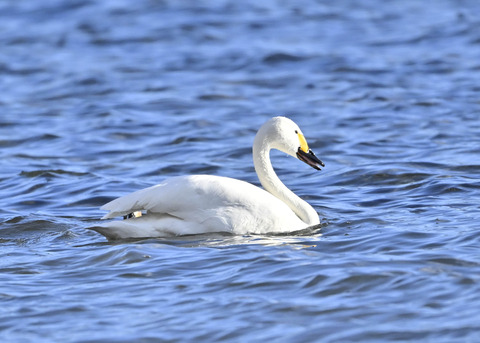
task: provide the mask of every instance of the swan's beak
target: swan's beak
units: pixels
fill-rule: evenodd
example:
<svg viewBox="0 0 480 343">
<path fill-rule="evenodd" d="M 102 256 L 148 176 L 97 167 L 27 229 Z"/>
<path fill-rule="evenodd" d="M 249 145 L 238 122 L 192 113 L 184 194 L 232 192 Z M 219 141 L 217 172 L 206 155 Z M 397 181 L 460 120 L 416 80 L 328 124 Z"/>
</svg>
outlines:
<svg viewBox="0 0 480 343">
<path fill-rule="evenodd" d="M 322 170 L 319 166 L 325 167 L 325 164 L 319 159 L 316 156 L 311 149 L 308 149 L 306 153 L 301 147 L 297 150 L 297 155 L 298 159 L 306 163 L 310 166 L 318 170 Z"/>
</svg>

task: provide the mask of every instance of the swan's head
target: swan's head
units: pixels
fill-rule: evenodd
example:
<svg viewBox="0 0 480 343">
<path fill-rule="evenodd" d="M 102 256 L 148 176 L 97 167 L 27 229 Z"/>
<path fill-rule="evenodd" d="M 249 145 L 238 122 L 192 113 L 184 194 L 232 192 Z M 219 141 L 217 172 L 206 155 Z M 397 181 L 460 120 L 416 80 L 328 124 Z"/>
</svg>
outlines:
<svg viewBox="0 0 480 343">
<path fill-rule="evenodd" d="M 325 167 L 324 163 L 316 157 L 312 150 L 310 149 L 302 132 L 298 125 L 288 118 L 279 116 L 281 117 L 275 117 L 266 122 L 260 129 L 256 137 L 254 145 L 266 145 L 270 148 L 277 149 L 290 155 L 306 163 L 317 170 L 321 170 L 320 166 Z"/>
</svg>

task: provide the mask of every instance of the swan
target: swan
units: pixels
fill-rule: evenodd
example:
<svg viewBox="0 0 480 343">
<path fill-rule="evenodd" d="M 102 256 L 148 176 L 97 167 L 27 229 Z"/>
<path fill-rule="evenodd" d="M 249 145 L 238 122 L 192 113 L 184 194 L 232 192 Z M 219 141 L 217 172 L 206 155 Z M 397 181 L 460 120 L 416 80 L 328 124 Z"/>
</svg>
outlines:
<svg viewBox="0 0 480 343">
<path fill-rule="evenodd" d="M 165 237 L 175 235 L 187 235 L 214 232 L 228 232 L 234 234 L 256 234 L 288 232 L 300 230 L 320 223 L 318 214 L 308 203 L 296 195 L 283 184 L 275 173 L 270 160 L 270 149 L 277 149 L 306 163 L 317 170 L 321 170 L 320 166 L 324 167 L 324 163 L 309 149 L 307 142 L 300 128 L 291 120 L 285 117 L 273 117 L 262 125 L 255 137 L 253 147 L 253 160 L 255 169 L 263 189 L 244 181 L 226 177 L 207 175 L 196 175 L 172 177 L 157 185 L 137 191 L 114 200 L 102 206 L 101 210 L 110 211 L 101 219 L 108 219 L 123 216 L 124 220 L 110 221 L 101 224 L 93 229 L 105 236 L 110 240 L 130 238 Z"/>
</svg>

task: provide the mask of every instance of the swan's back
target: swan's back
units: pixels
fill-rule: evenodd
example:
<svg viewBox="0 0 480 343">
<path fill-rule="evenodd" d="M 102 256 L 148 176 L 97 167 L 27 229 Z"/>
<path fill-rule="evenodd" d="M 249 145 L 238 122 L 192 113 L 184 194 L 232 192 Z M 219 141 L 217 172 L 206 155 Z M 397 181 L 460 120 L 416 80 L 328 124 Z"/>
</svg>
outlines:
<svg viewBox="0 0 480 343">
<path fill-rule="evenodd" d="M 100 209 L 111 211 L 101 219 L 127 215 L 136 211 L 142 211 L 146 213 L 142 217 L 106 223 L 99 231 L 110 238 L 135 237 L 149 237 L 160 233 L 167 234 L 192 234 L 208 232 L 229 232 L 238 234 L 251 233 L 282 232 L 302 229 L 306 226 L 285 203 L 264 190 L 244 181 L 224 177 L 205 175 L 192 175 L 171 178 L 155 186 L 132 193 L 114 200 L 105 205 Z M 126 231 L 124 236 L 121 231 Z"/>
</svg>

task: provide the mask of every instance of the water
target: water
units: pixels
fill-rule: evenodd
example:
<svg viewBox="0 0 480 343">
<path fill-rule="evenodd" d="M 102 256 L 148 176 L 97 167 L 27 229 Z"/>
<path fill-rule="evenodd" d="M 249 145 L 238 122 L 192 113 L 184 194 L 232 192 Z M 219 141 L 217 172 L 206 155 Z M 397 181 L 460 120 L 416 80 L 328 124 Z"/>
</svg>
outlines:
<svg viewBox="0 0 480 343">
<path fill-rule="evenodd" d="M 475 1 L 400 2 L 358 1 L 315 2 L 311 1 L 78 1 L 0 1 L 0 167 L 0 334 L 3 342 L 173 342 L 177 341 L 380 342 L 395 341 L 450 342 L 477 342 L 480 338 L 479 172 L 480 57 L 479 3 Z M 269 117 L 286 113 L 301 126 L 312 148 L 327 165 L 320 173 L 283 154 L 273 154 L 275 168 L 284 182 L 313 205 L 322 220 L 322 228 L 289 235 L 244 236 L 212 235 L 111 242 L 90 229 L 104 213 L 98 209 L 104 202 L 176 175 L 204 173 L 234 177 L 258 184 L 251 160 L 251 146 L 256 129 Z"/>
</svg>

